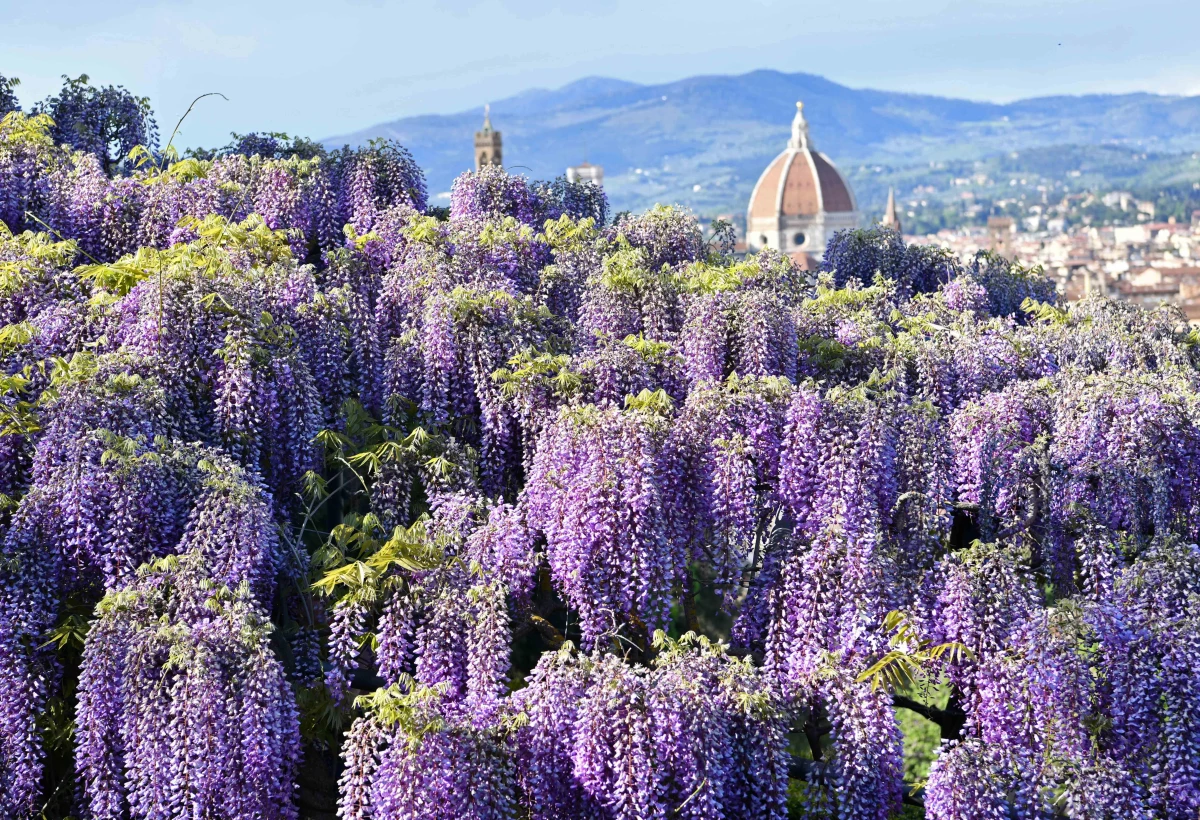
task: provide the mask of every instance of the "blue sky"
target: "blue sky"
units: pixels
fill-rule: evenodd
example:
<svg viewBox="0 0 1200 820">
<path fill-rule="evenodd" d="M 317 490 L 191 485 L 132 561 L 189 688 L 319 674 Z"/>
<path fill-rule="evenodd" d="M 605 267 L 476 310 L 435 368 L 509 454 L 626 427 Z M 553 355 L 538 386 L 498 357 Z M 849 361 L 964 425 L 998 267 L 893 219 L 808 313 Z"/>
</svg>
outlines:
<svg viewBox="0 0 1200 820">
<path fill-rule="evenodd" d="M 599 75 L 652 83 L 703 73 L 739 73 L 759 68 L 816 73 L 848 85 L 1002 101 L 1044 94 L 1135 91 L 1200 95 L 1200 50 L 1193 45 L 1200 26 L 1200 3 L 1114 0 L 885 0 L 832 0 L 822 3 L 775 0 L 595 0 L 566 4 L 520 0 L 450 0 L 418 3 L 377 0 L 337 3 L 208 0 L 198 3 L 0 0 L 0 74 L 21 78 L 20 98 L 27 105 L 58 88 L 61 74 L 89 73 L 94 82 L 122 84 L 151 98 L 163 130 L 168 132 L 193 97 L 220 90 L 230 100 L 204 99 L 183 128 L 182 145 L 222 144 L 230 131 L 281 130 L 317 138 L 412 114 L 463 110 L 532 87 L 556 87 L 584 76 Z"/>
</svg>

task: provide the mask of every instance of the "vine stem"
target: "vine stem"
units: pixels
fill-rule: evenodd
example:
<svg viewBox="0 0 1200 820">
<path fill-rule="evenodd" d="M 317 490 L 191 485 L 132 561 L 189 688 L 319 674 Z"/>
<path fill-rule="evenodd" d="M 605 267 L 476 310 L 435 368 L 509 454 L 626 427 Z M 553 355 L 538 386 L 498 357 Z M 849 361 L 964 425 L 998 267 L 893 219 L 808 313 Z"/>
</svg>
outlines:
<svg viewBox="0 0 1200 820">
<path fill-rule="evenodd" d="M 158 167 L 159 176 L 164 172 L 164 165 L 167 157 L 173 148 L 173 142 L 178 133 L 181 126 L 199 101 L 207 97 L 218 96 L 225 100 L 230 101 L 222 92 L 207 92 L 194 98 L 182 116 L 178 120 L 173 129 L 166 145 L 159 156 Z M 163 268 L 160 264 L 158 275 L 157 340 L 161 348 L 164 306 L 163 297 Z"/>
</svg>

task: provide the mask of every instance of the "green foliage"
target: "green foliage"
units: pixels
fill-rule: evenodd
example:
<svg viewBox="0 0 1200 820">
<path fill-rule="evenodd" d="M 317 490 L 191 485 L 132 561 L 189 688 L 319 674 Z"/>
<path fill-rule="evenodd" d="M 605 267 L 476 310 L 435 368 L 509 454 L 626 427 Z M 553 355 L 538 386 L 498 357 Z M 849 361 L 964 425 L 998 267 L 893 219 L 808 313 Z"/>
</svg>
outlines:
<svg viewBox="0 0 1200 820">
<path fill-rule="evenodd" d="M 491 376 L 500 386 L 501 394 L 505 400 L 513 400 L 526 390 L 546 388 L 559 400 L 569 400 L 578 394 L 582 386 L 582 379 L 579 373 L 570 368 L 572 357 L 567 354 L 556 354 L 527 349 L 522 351 L 508 361 L 508 367 L 496 370 Z"/>
<path fill-rule="evenodd" d="M 631 334 L 622 340 L 622 344 L 638 353 L 644 361 L 650 364 L 662 365 L 667 364 L 669 359 L 678 358 L 678 354 L 674 345 L 668 342 L 647 338 L 641 333 L 635 335 Z"/>
<path fill-rule="evenodd" d="M 432 708 L 446 693 L 449 683 L 442 683 L 431 686 L 419 685 L 411 676 L 403 675 L 399 683 L 356 698 L 355 707 L 373 715 L 382 725 L 399 728 L 400 734 L 416 747 L 424 735 L 439 730 L 445 724 Z"/>
<path fill-rule="evenodd" d="M 928 674 L 928 668 L 938 662 L 956 663 L 973 657 L 972 650 L 958 642 L 947 642 L 935 645 L 920 635 L 904 613 L 894 610 L 884 617 L 883 629 L 891 634 L 889 641 L 890 650 L 858 676 L 858 681 L 870 681 L 873 688 L 885 687 L 892 690 L 914 687 L 923 692 L 927 692 L 931 684 Z"/>
<path fill-rule="evenodd" d="M 0 151 L 11 152 L 24 149 L 54 149 L 54 142 L 49 133 L 55 122 L 49 115 L 42 113 L 26 115 L 19 111 L 11 111 L 0 118 Z"/>
<path fill-rule="evenodd" d="M 674 400 L 662 388 L 652 391 L 644 389 L 635 396 L 627 396 L 625 400 L 626 408 L 633 411 L 645 411 L 658 416 L 668 417 L 673 414 Z"/>
<path fill-rule="evenodd" d="M 753 266 L 752 262 L 745 261 L 730 265 L 705 260 L 691 264 L 681 273 L 681 289 L 691 293 L 708 294 L 736 290 L 742 286 L 747 269 Z"/>
<path fill-rule="evenodd" d="M 37 329 L 29 320 L 0 327 L 0 356 L 7 356 L 19 348 L 29 343 L 37 335 Z"/>
<path fill-rule="evenodd" d="M 162 279 L 170 275 L 189 276 L 196 272 L 212 277 L 220 273 L 232 274 L 231 252 L 244 253 L 252 267 L 265 268 L 290 261 L 291 253 L 285 232 L 269 229 L 260 217 L 253 215 L 239 222 L 217 215 L 208 215 L 202 218 L 186 217 L 179 224 L 196 232 L 197 240 L 163 249 L 144 247 L 111 263 L 100 263 L 76 267 L 74 273 L 81 280 L 91 284 L 93 291 L 92 301 L 96 304 L 110 303 L 126 295 L 139 283 L 151 278 Z M 203 306 L 212 309 L 221 298 L 217 292 L 211 292 L 203 297 Z"/>
<path fill-rule="evenodd" d="M 1032 318 L 1045 324 L 1060 325 L 1069 324 L 1071 317 L 1070 307 L 1064 306 L 1060 307 L 1053 304 L 1037 301 L 1031 298 L 1026 298 L 1021 305 L 1021 309 Z"/>
<path fill-rule="evenodd" d="M 6 256 L 11 258 L 0 259 L 0 298 L 20 292 L 34 279 L 69 266 L 79 253 L 78 245 L 75 240 L 56 241 L 49 233 L 27 231 L 14 236 L 5 224 L 0 221 L 0 247 L 8 246 Z"/>
<path fill-rule="evenodd" d="M 589 217 L 577 220 L 565 214 L 556 220 L 547 220 L 544 226 L 544 238 L 553 250 L 557 252 L 578 252 L 595 243 L 600 238 L 600 234 L 595 225 L 595 220 Z"/>
<path fill-rule="evenodd" d="M 443 563 L 449 542 L 449 535 L 432 537 L 428 530 L 429 516 L 421 516 L 409 527 L 397 526 L 385 539 L 379 519 L 370 513 L 362 516 L 352 514 L 333 529 L 327 542 L 313 557 L 313 565 L 325 572 L 313 585 L 314 589 L 328 595 L 338 594 L 368 603 L 379 602 L 382 592 L 395 582 L 394 568 L 412 571 L 428 571 Z"/>
</svg>

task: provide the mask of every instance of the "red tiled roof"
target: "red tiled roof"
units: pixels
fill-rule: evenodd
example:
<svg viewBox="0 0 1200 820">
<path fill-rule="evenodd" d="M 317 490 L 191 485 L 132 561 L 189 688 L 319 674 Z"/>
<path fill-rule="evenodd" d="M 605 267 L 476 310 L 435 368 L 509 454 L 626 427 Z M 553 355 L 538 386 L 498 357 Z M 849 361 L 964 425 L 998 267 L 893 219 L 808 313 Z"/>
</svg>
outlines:
<svg viewBox="0 0 1200 820">
<path fill-rule="evenodd" d="M 750 218 L 773 217 L 777 215 L 796 216 L 815 215 L 823 210 L 827 212 L 848 212 L 854 210 L 853 198 L 846 182 L 830 161 L 818 152 L 799 149 L 788 149 L 778 155 L 764 171 L 755 188 L 749 211 Z"/>
</svg>

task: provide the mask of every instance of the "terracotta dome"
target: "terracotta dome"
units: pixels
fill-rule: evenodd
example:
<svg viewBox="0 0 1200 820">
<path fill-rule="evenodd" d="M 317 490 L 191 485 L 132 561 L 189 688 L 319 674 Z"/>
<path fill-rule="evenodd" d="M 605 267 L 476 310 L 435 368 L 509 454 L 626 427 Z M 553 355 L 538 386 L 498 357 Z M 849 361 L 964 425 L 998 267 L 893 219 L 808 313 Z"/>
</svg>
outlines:
<svg viewBox="0 0 1200 820">
<path fill-rule="evenodd" d="M 853 198 L 845 181 L 830 161 L 822 153 L 805 149 L 797 150 L 789 148 L 778 155 L 761 175 L 751 199 L 750 212 L 751 217 L 794 216 L 814 216 L 822 212 L 848 212 L 856 210 Z"/>
<path fill-rule="evenodd" d="M 857 208 L 853 193 L 843 176 L 826 156 L 812 147 L 802 104 L 798 102 L 791 135 L 786 147 L 763 171 L 752 193 L 747 213 L 746 245 L 750 251 L 770 247 L 787 253 L 802 252 L 819 260 L 827 241 L 836 231 L 856 227 L 858 222 Z"/>
<path fill-rule="evenodd" d="M 820 265 L 818 261 L 812 254 L 801 251 L 795 251 L 788 255 L 801 271 L 815 271 L 819 269 Z"/>
</svg>

